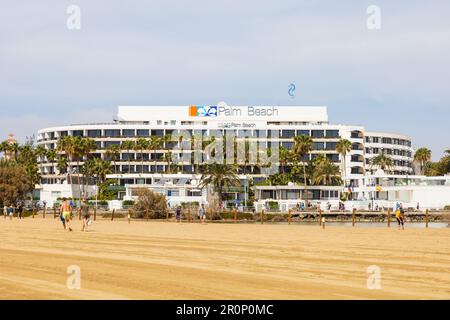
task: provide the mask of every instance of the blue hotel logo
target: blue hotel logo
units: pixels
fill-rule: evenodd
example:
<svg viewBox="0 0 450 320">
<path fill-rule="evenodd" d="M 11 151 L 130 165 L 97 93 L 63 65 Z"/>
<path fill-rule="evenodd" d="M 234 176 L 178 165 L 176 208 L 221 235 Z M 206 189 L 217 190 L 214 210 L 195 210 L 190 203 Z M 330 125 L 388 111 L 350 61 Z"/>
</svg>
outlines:
<svg viewBox="0 0 450 320">
<path fill-rule="evenodd" d="M 189 116 L 198 117 L 215 117 L 218 115 L 218 111 L 217 106 L 190 106 L 189 109 Z"/>
</svg>

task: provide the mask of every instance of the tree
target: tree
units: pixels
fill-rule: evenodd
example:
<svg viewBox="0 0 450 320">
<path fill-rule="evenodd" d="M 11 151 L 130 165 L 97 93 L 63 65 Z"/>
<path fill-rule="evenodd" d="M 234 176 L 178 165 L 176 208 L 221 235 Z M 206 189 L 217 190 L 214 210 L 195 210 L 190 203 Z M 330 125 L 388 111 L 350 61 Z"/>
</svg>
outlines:
<svg viewBox="0 0 450 320">
<path fill-rule="evenodd" d="M 155 136 L 151 136 L 150 138 L 149 147 L 152 151 L 154 156 L 154 171 L 156 174 L 157 170 L 157 164 L 156 151 L 160 149 L 161 149 L 163 141 L 160 137 Z"/>
<path fill-rule="evenodd" d="M 170 151 L 169 144 L 172 140 L 172 136 L 171 134 L 167 134 L 163 136 L 162 141 L 163 139 L 164 151 L 165 151 L 164 155 L 164 159 L 167 163 L 166 173 L 167 172 L 171 173 L 171 168 L 170 168 L 172 160 L 172 155 Z"/>
<path fill-rule="evenodd" d="M 286 168 L 288 165 L 288 164 L 293 162 L 295 158 L 295 154 L 290 150 L 282 146 L 281 146 L 279 150 L 279 155 L 280 163 L 282 170 L 283 174 L 284 173 L 286 172 Z"/>
<path fill-rule="evenodd" d="M 341 180 L 340 175 L 340 171 L 339 167 L 333 164 L 328 158 L 325 157 L 316 162 L 315 169 L 313 175 L 313 184 L 333 185 L 333 183 L 339 183 Z"/>
<path fill-rule="evenodd" d="M 152 218 L 165 218 L 168 209 L 167 204 L 167 200 L 165 195 L 159 193 L 153 192 L 146 188 L 138 188 L 137 191 L 138 198 L 134 207 L 135 210 L 140 213 L 141 218 L 145 216 L 146 210 L 150 210 L 150 215 L 151 213 Z"/>
<path fill-rule="evenodd" d="M 345 139 L 341 139 L 337 142 L 336 147 L 336 151 L 341 155 L 342 161 L 342 176 L 345 177 L 346 177 L 346 154 L 350 152 L 352 148 L 352 144 L 349 140 Z"/>
<path fill-rule="evenodd" d="M 418 162 L 420 165 L 420 171 L 422 175 L 424 174 L 425 170 L 425 164 L 431 160 L 431 150 L 423 147 L 418 149 L 417 149 L 414 155 L 414 160 Z"/>
<path fill-rule="evenodd" d="M 59 139 L 57 145 L 57 151 L 65 153 L 67 156 L 67 165 L 68 183 L 72 185 L 72 162 L 76 152 L 74 140 L 72 136 L 64 136 Z"/>
<path fill-rule="evenodd" d="M 25 167 L 13 160 L 5 159 L 0 159 L 0 199 L 3 205 L 15 205 L 19 199 L 24 199 L 26 194 L 30 189 L 30 179 Z"/>
<path fill-rule="evenodd" d="M 378 167 L 387 173 L 391 171 L 393 167 L 393 159 L 383 153 L 380 154 L 376 156 L 377 157 L 372 158 L 370 167 L 373 168 L 374 166 Z"/>
<path fill-rule="evenodd" d="M 150 144 L 148 140 L 144 138 L 138 138 L 135 144 L 135 149 L 136 151 L 140 151 L 141 159 L 141 172 L 143 175 L 144 171 L 144 150 L 147 150 L 150 146 Z"/>
<path fill-rule="evenodd" d="M 304 162 L 303 160 L 304 156 L 308 155 L 312 150 L 313 143 L 313 139 L 309 136 L 303 135 L 298 136 L 294 137 L 294 142 L 293 153 L 296 155 L 299 162 Z M 307 185 L 306 170 L 306 165 L 307 164 L 303 163 L 303 170 L 304 182 L 305 190 Z"/>
<path fill-rule="evenodd" d="M 121 149 L 125 151 L 127 151 L 128 169 L 128 173 L 131 173 L 131 164 L 130 159 L 131 161 L 130 151 L 135 149 L 135 142 L 131 140 L 127 140 L 127 141 L 122 142 Z"/>
<path fill-rule="evenodd" d="M 199 185 L 201 189 L 207 186 L 211 186 L 214 191 L 217 195 L 218 199 L 220 205 L 222 205 L 223 195 L 223 187 L 240 186 L 240 181 L 236 173 L 236 166 L 217 163 L 202 165 L 201 170 L 202 173 Z"/>
<path fill-rule="evenodd" d="M 80 162 L 80 161 L 84 161 L 84 157 L 88 157 L 89 156 L 91 152 L 96 150 L 96 144 L 94 140 L 89 138 L 76 137 L 73 139 L 75 155 L 77 164 L 78 185 L 79 195 L 79 202 L 81 205 L 81 200 L 82 194 L 81 190 L 82 180 L 80 176 L 81 171 Z"/>
<path fill-rule="evenodd" d="M 93 173 L 100 183 L 102 183 L 106 182 L 106 179 L 107 175 L 112 173 L 111 162 L 103 160 L 98 158 L 94 158 L 93 161 Z"/>
<path fill-rule="evenodd" d="M 56 166 L 59 172 L 59 174 L 66 173 L 67 171 L 68 165 L 67 158 L 65 156 L 61 156 L 61 154 L 57 159 Z"/>
<path fill-rule="evenodd" d="M 54 163 L 57 157 L 57 154 L 55 150 L 54 149 L 50 149 L 46 151 L 45 157 L 46 157 L 48 162 L 50 163 L 52 168 L 53 168 Z"/>
<path fill-rule="evenodd" d="M 112 161 L 114 168 L 114 174 L 117 174 L 117 168 L 116 163 L 120 158 L 120 153 L 121 149 L 119 145 L 112 145 L 108 147 L 106 151 L 106 156 Z"/>
</svg>

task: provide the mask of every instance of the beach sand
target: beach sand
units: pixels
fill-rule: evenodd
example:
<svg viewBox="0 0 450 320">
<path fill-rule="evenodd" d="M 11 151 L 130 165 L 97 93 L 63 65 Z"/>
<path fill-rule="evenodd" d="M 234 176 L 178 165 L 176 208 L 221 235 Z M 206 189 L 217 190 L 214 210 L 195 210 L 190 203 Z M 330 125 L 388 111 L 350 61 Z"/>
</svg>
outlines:
<svg viewBox="0 0 450 320">
<path fill-rule="evenodd" d="M 399 232 L 395 225 L 390 228 L 327 227 L 324 231 L 317 226 L 241 224 L 199 224 L 135 221 L 95 221 L 87 233 L 80 232 L 81 221 L 73 221 L 75 231 L 71 233 L 63 231 L 60 221 L 51 217 L 9 221 L 0 216 L 0 299 L 450 299 L 450 229 L 409 229 Z M 69 276 L 66 269 L 72 265 L 79 266 L 81 271 L 81 289 L 68 289 L 66 283 Z M 367 267 L 377 265 L 381 272 L 381 288 L 369 290 L 367 286 L 368 274 Z"/>
</svg>

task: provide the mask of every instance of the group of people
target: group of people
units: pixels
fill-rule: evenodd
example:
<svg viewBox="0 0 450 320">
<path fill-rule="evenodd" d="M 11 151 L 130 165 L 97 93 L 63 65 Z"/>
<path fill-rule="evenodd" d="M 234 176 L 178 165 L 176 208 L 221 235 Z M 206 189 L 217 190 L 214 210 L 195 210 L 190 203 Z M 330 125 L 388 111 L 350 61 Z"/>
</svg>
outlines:
<svg viewBox="0 0 450 320">
<path fill-rule="evenodd" d="M 61 203 L 60 210 L 60 219 L 63 225 L 64 229 L 70 232 L 74 230 L 71 227 L 72 214 L 73 208 L 73 203 L 65 198 L 63 198 L 63 202 Z M 84 199 L 81 203 L 79 210 L 81 210 L 82 222 L 82 232 L 88 230 L 88 226 L 91 225 L 90 213 L 89 212 L 89 207 L 86 201 Z"/>
<path fill-rule="evenodd" d="M 198 218 L 200 219 L 201 223 L 202 224 L 206 224 L 206 210 L 204 204 L 201 204 L 201 205 L 198 210 Z M 176 220 L 178 224 L 181 224 L 182 216 L 182 210 L 181 206 L 177 206 L 176 211 Z"/>
<path fill-rule="evenodd" d="M 22 219 L 23 217 L 23 205 L 21 204 L 19 204 L 15 206 L 11 205 L 4 205 L 3 209 L 3 213 L 5 220 L 8 216 L 11 220 L 16 214 L 17 216 L 17 218 Z"/>
</svg>

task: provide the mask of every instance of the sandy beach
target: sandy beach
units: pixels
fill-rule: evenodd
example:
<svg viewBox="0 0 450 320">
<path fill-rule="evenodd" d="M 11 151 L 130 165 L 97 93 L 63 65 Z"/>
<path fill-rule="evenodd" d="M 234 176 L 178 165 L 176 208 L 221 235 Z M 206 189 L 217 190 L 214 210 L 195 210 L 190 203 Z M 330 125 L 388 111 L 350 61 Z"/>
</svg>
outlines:
<svg viewBox="0 0 450 320">
<path fill-rule="evenodd" d="M 37 217 L 11 221 L 0 217 L 0 299 L 450 299 L 450 229 L 409 229 L 399 232 L 395 226 L 389 228 L 327 227 L 324 231 L 317 226 L 241 224 L 177 224 L 168 222 L 124 221 L 95 221 L 88 233 L 81 233 L 81 221 L 74 220 L 74 233 L 65 232 L 58 219 Z M 67 268 L 72 265 L 79 266 L 81 271 L 81 290 L 67 288 Z M 373 290 L 367 288 L 367 268 L 372 265 L 379 266 L 381 273 L 381 288 Z"/>
</svg>

